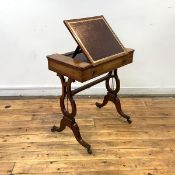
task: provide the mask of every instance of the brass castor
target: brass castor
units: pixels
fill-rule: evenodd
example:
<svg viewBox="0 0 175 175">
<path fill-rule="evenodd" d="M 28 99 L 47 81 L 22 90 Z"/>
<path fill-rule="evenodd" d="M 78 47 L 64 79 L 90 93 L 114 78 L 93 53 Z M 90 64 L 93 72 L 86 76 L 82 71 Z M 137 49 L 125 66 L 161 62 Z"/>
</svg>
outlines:
<svg viewBox="0 0 175 175">
<path fill-rule="evenodd" d="M 129 117 L 129 119 L 127 119 L 127 121 L 130 125 L 132 122 L 132 121 Z"/>
<path fill-rule="evenodd" d="M 51 132 L 54 132 L 58 130 L 58 127 L 54 126 L 51 128 Z"/>
<path fill-rule="evenodd" d="M 87 150 L 88 154 L 92 154 L 92 152 L 91 148 L 87 148 Z"/>
</svg>

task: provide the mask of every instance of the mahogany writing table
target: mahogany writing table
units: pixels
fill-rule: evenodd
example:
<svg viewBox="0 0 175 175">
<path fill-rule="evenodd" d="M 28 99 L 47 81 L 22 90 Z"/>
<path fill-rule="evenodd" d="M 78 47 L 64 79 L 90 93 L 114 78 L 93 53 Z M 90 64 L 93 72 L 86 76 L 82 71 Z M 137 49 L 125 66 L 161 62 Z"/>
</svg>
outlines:
<svg viewBox="0 0 175 175">
<path fill-rule="evenodd" d="M 102 103 L 96 103 L 96 107 L 100 108 L 106 105 L 111 100 L 114 104 L 118 113 L 128 121 L 129 125 L 131 122 L 130 117 L 122 112 L 120 101 L 118 95 L 120 88 L 120 81 L 117 74 L 117 69 L 122 66 L 132 63 L 134 50 L 133 49 L 125 48 L 113 32 L 109 25 L 106 21 L 103 16 L 95 16 L 97 17 L 86 18 L 71 20 L 64 21 L 67 27 L 76 41 L 78 45 L 75 51 L 63 54 L 54 54 L 47 56 L 48 60 L 48 64 L 49 70 L 56 72 L 59 77 L 60 77 L 62 85 L 62 94 L 60 98 L 60 105 L 63 117 L 60 123 L 60 127 L 53 126 L 51 130 L 53 132 L 57 131 L 60 132 L 64 130 L 68 126 L 72 130 L 77 141 L 83 146 L 87 149 L 88 153 L 92 153 L 91 149 L 89 144 L 82 139 L 79 129 L 78 125 L 75 120 L 76 112 L 77 112 L 75 100 L 73 98 L 74 95 L 103 81 L 107 82 L 106 83 L 107 94 L 106 94 Z M 106 73 L 108 73 L 102 77 L 80 87 L 76 89 L 72 90 L 71 85 L 75 80 L 83 83 L 84 82 Z M 69 110 L 67 105 L 69 100 L 71 107 L 71 111 Z M 111 86 L 110 83 L 111 79 L 116 83 Z M 68 76 L 68 79 L 64 78 Z M 93 36 L 93 39 L 90 38 Z"/>
</svg>

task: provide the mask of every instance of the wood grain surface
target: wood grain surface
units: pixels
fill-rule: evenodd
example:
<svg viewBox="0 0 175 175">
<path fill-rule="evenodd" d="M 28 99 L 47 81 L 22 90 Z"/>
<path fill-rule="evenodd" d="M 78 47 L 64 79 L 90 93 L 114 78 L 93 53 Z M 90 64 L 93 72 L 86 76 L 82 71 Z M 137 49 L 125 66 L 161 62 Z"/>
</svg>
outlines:
<svg viewBox="0 0 175 175">
<path fill-rule="evenodd" d="M 95 108 L 95 101 L 101 102 L 102 98 L 76 98 L 78 112 L 76 118 L 80 128 L 82 135 L 92 146 L 93 154 L 89 155 L 83 147 L 78 144 L 69 128 L 67 128 L 61 133 L 53 133 L 49 131 L 54 124 L 58 125 L 62 116 L 57 98 L 38 98 L 34 99 L 10 99 L 0 100 L 0 175 L 67 175 L 157 175 L 175 175 L 175 98 L 121 98 L 123 110 L 132 117 L 133 122 L 130 126 L 118 116 L 112 103 L 110 103 L 102 109 Z"/>
<path fill-rule="evenodd" d="M 59 74 L 64 75 L 75 80 L 82 82 L 84 82 L 91 79 L 103 74 L 111 71 L 120 67 L 124 66 L 133 62 L 133 58 L 134 50 L 129 48 L 125 49 L 127 50 L 128 54 L 121 56 L 113 60 L 94 66 L 92 64 L 85 62 L 80 59 L 77 58 L 82 56 L 80 55 L 82 54 L 78 54 L 76 59 L 71 58 L 71 54 L 68 56 L 63 55 L 59 54 L 55 54 L 49 55 L 47 56 L 48 60 L 48 66 L 49 70 L 56 72 Z"/>
</svg>

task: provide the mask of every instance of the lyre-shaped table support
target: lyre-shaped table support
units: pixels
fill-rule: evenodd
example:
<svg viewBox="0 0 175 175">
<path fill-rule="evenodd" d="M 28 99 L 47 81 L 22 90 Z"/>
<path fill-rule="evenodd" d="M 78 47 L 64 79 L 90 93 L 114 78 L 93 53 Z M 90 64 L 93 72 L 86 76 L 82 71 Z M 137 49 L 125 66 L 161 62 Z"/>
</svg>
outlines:
<svg viewBox="0 0 175 175">
<path fill-rule="evenodd" d="M 113 77 L 115 80 L 115 85 L 112 90 L 111 86 L 110 88 L 110 84 L 109 82 L 111 77 L 110 76 L 107 80 L 106 78 L 106 87 L 107 91 L 108 91 L 106 96 L 105 96 L 103 101 L 102 103 L 98 103 L 97 101 L 96 105 L 99 109 L 100 108 L 106 105 L 108 102 L 109 101 L 113 102 L 115 106 L 118 113 L 127 120 L 128 123 L 130 124 L 133 122 L 131 121 L 129 116 L 125 114 L 124 113 L 121 108 L 121 105 L 120 100 L 118 96 L 118 93 L 120 89 L 120 81 L 117 74 L 117 70 L 116 69 L 112 72 L 109 72 L 109 75 L 113 75 L 112 79 Z"/>
<path fill-rule="evenodd" d="M 62 118 L 60 123 L 60 127 L 54 126 L 52 127 L 51 131 L 54 132 L 56 131 L 59 132 L 63 131 L 66 127 L 67 126 L 71 129 L 76 139 L 80 144 L 86 148 L 89 154 L 91 154 L 92 153 L 90 145 L 82 139 L 79 129 L 79 128 L 75 120 L 76 112 L 77 112 L 76 105 L 75 100 L 74 102 L 73 96 L 79 92 L 88 88 L 105 80 L 106 82 L 107 95 L 105 96 L 102 104 L 96 102 L 96 106 L 100 108 L 106 105 L 108 101 L 112 101 L 114 103 L 119 114 L 127 120 L 130 125 L 131 122 L 130 117 L 123 113 L 121 106 L 120 101 L 117 94 L 119 92 L 120 88 L 120 82 L 117 75 L 117 70 L 115 69 L 115 70 L 110 72 L 105 76 L 99 79 L 89 83 L 74 90 L 71 90 L 71 83 L 75 81 L 69 77 L 67 81 L 66 81 L 64 76 L 58 74 L 61 80 L 62 86 L 62 94 L 60 98 L 60 104 L 61 110 L 63 114 L 63 118 Z M 112 89 L 109 82 L 111 78 L 115 78 L 116 85 L 115 89 Z M 71 105 L 71 112 L 69 112 L 68 105 L 68 99 Z M 65 104 L 66 98 L 67 100 L 67 107 Z"/>
<path fill-rule="evenodd" d="M 72 94 L 71 87 L 71 83 L 75 81 L 69 78 L 68 77 L 68 81 L 66 81 L 63 75 L 59 75 L 58 73 L 59 78 L 60 77 L 62 85 L 62 95 L 60 98 L 60 104 L 61 110 L 63 114 L 63 118 L 61 120 L 59 129 L 57 126 L 53 126 L 51 130 L 53 132 L 58 131 L 56 132 L 60 132 L 63 131 L 66 127 L 67 126 L 71 129 L 76 139 L 80 144 L 86 148 L 87 148 L 88 153 L 91 154 L 92 152 L 90 148 L 91 146 L 83 140 L 80 133 L 79 128 L 75 120 L 76 112 L 77 112 L 76 108 L 76 104 Z M 69 112 L 68 107 L 68 100 L 67 103 L 67 109 L 65 103 L 66 98 L 70 101 L 71 107 L 71 112 Z"/>
</svg>

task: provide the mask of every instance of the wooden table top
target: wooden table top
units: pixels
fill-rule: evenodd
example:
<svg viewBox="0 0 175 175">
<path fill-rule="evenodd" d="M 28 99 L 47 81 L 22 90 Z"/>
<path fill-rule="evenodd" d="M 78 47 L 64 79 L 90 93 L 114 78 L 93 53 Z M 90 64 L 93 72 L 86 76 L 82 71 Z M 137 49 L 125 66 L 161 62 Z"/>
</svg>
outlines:
<svg viewBox="0 0 175 175">
<path fill-rule="evenodd" d="M 134 51 L 133 49 L 127 48 L 127 50 L 128 54 L 117 58 L 112 60 L 109 60 L 109 62 L 102 63 L 94 66 L 87 60 L 84 59 L 86 59 L 85 55 L 81 54 L 79 54 L 74 58 L 71 57 L 73 52 L 71 52 L 67 54 L 55 54 L 49 55 L 47 56 L 48 60 L 48 65 L 49 69 L 59 74 L 61 74 L 71 78 L 78 81 L 82 82 L 86 81 L 103 74 L 108 72 L 114 69 L 116 69 L 127 64 L 132 63 L 133 59 L 133 55 Z"/>
</svg>

